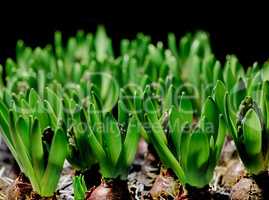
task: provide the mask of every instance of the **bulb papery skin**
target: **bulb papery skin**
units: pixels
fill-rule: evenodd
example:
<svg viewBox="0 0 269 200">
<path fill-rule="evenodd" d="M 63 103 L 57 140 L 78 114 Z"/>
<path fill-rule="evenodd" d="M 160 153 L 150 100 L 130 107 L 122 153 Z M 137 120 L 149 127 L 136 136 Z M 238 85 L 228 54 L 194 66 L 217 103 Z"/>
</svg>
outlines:
<svg viewBox="0 0 269 200">
<path fill-rule="evenodd" d="M 92 188 L 91 191 L 87 192 L 86 199 L 87 200 L 115 200 L 126 199 L 126 200 L 130 199 L 130 195 L 128 190 L 127 181 L 124 181 L 116 179 L 112 179 L 110 180 L 102 180 L 101 184 L 97 187 L 96 188 Z"/>
</svg>

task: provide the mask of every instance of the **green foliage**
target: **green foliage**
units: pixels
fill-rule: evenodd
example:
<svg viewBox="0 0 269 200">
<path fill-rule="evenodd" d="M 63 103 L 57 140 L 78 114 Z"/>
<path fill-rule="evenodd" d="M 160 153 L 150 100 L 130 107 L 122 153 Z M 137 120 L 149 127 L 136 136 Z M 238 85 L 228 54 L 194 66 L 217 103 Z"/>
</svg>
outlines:
<svg viewBox="0 0 269 200">
<path fill-rule="evenodd" d="M 180 103 L 178 107 L 172 106 L 169 115 L 169 127 L 162 127 L 153 103 L 150 100 L 147 105 L 148 110 L 147 114 L 147 118 L 151 129 L 150 134 L 150 138 L 160 158 L 167 167 L 172 169 L 182 183 L 188 184 L 199 188 L 203 187 L 209 183 L 213 176 L 214 169 L 219 159 L 221 151 L 224 141 L 226 128 L 224 119 L 220 113 L 214 100 L 210 97 L 208 97 L 204 104 L 200 120 L 198 124 L 193 124 L 193 110 L 191 101 L 183 94 L 180 99 Z M 168 129 L 168 135 L 166 136 L 164 129 Z"/>
<path fill-rule="evenodd" d="M 97 97 L 92 92 L 92 95 L 87 106 L 78 107 L 76 112 L 68 118 L 72 119 L 69 128 L 69 135 L 72 142 L 69 144 L 69 155 L 68 159 L 76 168 L 84 170 L 89 168 L 94 164 L 99 163 L 101 175 L 106 178 L 116 178 L 120 176 L 125 180 L 127 177 L 128 169 L 134 158 L 140 136 L 139 123 L 135 115 L 129 118 L 128 115 L 127 125 L 127 129 L 120 126 L 113 116 L 109 113 L 103 113 L 100 109 Z"/>
<path fill-rule="evenodd" d="M 89 137 L 93 142 L 90 143 L 94 154 L 99 163 L 100 167 L 100 172 L 104 178 L 115 178 L 120 177 L 122 180 L 127 178 L 128 169 L 134 159 L 140 136 L 140 132 L 139 125 L 137 118 L 134 116 L 130 119 L 126 133 L 124 130 L 120 130 L 118 124 L 114 118 L 110 115 L 106 115 L 103 119 L 104 125 L 102 132 L 102 140 L 98 141 L 97 136 L 98 133 L 97 130 L 90 127 L 88 127 L 89 131 Z"/>
<path fill-rule="evenodd" d="M 83 176 L 75 176 L 73 179 L 74 196 L 74 200 L 83 200 L 85 199 L 85 195 L 87 191 L 87 188 L 85 183 L 84 178 Z"/>
<path fill-rule="evenodd" d="M 241 103 L 236 117 L 232 109 L 231 102 L 228 94 L 226 94 L 225 99 L 225 112 L 230 129 L 238 150 L 241 159 L 248 170 L 252 174 L 256 175 L 266 171 L 268 167 L 269 151 L 268 144 L 269 146 L 268 129 L 268 101 L 269 85 L 268 81 L 264 81 L 262 87 L 261 104 L 259 105 L 253 98 L 249 96 L 245 97 Z"/>
<path fill-rule="evenodd" d="M 7 90 L 4 90 L 4 95 L 0 102 L 0 129 L 3 137 L 22 171 L 29 179 L 33 187 L 34 191 L 43 196 L 52 196 L 55 192 L 60 175 L 67 152 L 67 138 L 61 126 L 55 125 L 58 118 L 60 117 L 55 117 L 56 113 L 61 113 L 57 106 L 60 101 L 54 93 L 48 89 L 48 97 L 54 95 L 55 99 L 49 97 L 46 101 L 41 99 L 34 90 L 30 90 L 30 92 L 24 96 L 12 94 Z"/>
<path fill-rule="evenodd" d="M 55 33 L 54 46 L 48 45 L 43 48 L 31 48 L 25 45 L 23 41 L 18 41 L 16 48 L 16 59 L 8 58 L 4 65 L 0 65 L 0 131 L 22 171 L 29 178 L 34 190 L 42 196 L 51 196 L 55 191 L 65 157 L 75 169 L 81 171 L 89 169 L 97 163 L 104 178 L 127 178 L 128 169 L 134 160 L 140 135 L 153 145 L 165 167 L 171 168 L 182 183 L 200 188 L 208 184 L 212 178 L 214 169 L 218 162 L 223 144 L 227 126 L 234 140 L 241 159 L 251 174 L 258 174 L 267 169 L 269 156 L 269 103 L 269 66 L 267 62 L 262 65 L 254 63 L 252 67 L 245 70 L 235 55 L 228 55 L 223 68 L 211 50 L 208 34 L 204 32 L 188 33 L 178 41 L 174 34 L 168 34 L 168 49 L 163 42 L 152 43 L 151 38 L 140 33 L 133 39 L 121 39 L 119 56 L 115 56 L 111 40 L 101 25 L 94 34 L 79 31 L 65 43 L 60 32 Z M 75 199 L 83 199 L 86 188 L 82 177 L 74 177 Z"/>
</svg>

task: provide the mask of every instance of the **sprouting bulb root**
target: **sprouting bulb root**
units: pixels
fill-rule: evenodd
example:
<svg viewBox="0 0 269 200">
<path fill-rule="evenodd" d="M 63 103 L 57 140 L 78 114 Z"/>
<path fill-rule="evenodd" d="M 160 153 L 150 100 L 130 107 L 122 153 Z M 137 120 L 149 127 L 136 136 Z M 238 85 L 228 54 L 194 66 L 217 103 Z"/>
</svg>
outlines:
<svg viewBox="0 0 269 200">
<path fill-rule="evenodd" d="M 160 199 L 160 197 L 167 199 L 171 198 L 175 199 L 179 192 L 182 187 L 179 182 L 175 179 L 173 173 L 169 170 L 162 168 L 161 169 L 160 173 L 157 177 L 150 191 L 150 196 L 151 194 L 152 199 Z"/>
<path fill-rule="evenodd" d="M 7 190 L 7 199 L 10 200 L 57 200 L 56 196 L 50 197 L 42 197 L 33 191 L 32 187 L 29 181 L 25 175 L 21 173 L 14 182 Z"/>
</svg>

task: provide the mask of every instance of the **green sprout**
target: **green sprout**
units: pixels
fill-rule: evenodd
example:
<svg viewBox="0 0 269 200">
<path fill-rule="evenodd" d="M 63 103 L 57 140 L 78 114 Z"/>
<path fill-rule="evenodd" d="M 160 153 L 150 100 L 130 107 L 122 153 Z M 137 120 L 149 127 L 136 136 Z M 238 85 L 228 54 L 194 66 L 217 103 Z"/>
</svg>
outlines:
<svg viewBox="0 0 269 200">
<path fill-rule="evenodd" d="M 268 99 L 266 96 L 268 92 L 268 67 L 266 64 L 260 68 L 255 62 L 252 68 L 249 68 L 246 73 L 235 56 L 228 56 L 224 71 L 224 82 L 218 81 L 214 90 L 217 95 L 215 97 L 219 108 L 225 116 L 226 122 L 228 124 L 230 132 L 234 140 L 241 159 L 250 173 L 256 175 L 261 173 L 267 169 L 268 165 L 268 153 L 266 131 L 266 106 Z M 258 145 L 255 150 L 255 144 Z M 250 152 L 253 150 L 257 152 Z M 261 149 L 256 149 L 261 147 Z"/>
<path fill-rule="evenodd" d="M 106 114 L 106 116 L 102 119 L 103 125 L 103 130 L 101 130 L 101 139 L 98 140 L 98 136 L 100 130 L 96 129 L 96 127 L 88 127 L 90 143 L 93 153 L 98 161 L 100 167 L 100 171 L 102 176 L 107 179 L 113 179 L 120 178 L 124 180 L 127 178 L 128 168 L 132 163 L 135 156 L 138 143 L 140 137 L 139 126 L 137 119 L 133 116 L 130 120 L 126 134 L 121 130 L 116 121 L 110 114 Z M 93 110 L 90 111 L 93 112 Z"/>
<path fill-rule="evenodd" d="M 73 179 L 74 196 L 74 200 L 84 200 L 85 198 L 85 197 L 87 190 L 86 184 L 84 180 L 83 176 L 75 176 Z"/>
<path fill-rule="evenodd" d="M 228 56 L 227 55 L 226 61 L 223 72 L 223 78 L 228 90 L 231 91 L 234 87 L 240 77 L 245 77 L 245 73 L 243 67 L 239 62 L 236 56 L 232 55 Z"/>
<path fill-rule="evenodd" d="M 226 89 L 229 93 L 230 97 L 231 105 L 234 112 L 238 110 L 241 103 L 246 96 L 250 96 L 257 102 L 261 101 L 261 91 L 263 81 L 269 80 L 268 71 L 269 73 L 269 67 L 265 64 L 264 66 L 260 66 L 255 62 L 246 72 L 243 67 L 238 60 L 234 55 L 229 55 L 231 56 L 227 56 L 227 60 L 223 71 L 224 77 L 223 79 L 224 83 L 221 87 Z M 217 85 L 221 85 L 220 81 Z"/>
<path fill-rule="evenodd" d="M 216 104 L 212 97 L 208 97 L 204 104 L 199 123 L 195 128 L 192 127 L 194 122 L 193 115 L 192 104 L 190 100 L 186 98 L 183 93 L 180 99 L 179 107 L 172 106 L 169 115 L 169 127 L 164 129 L 161 124 L 157 114 L 153 103 L 150 99 L 146 105 L 148 110 L 147 117 L 151 130 L 149 132 L 150 136 L 149 136 L 160 158 L 166 167 L 171 168 L 179 179 L 181 183 L 190 185 L 194 187 L 201 188 L 207 185 L 213 177 L 213 173 L 219 159 L 225 136 L 225 122 L 220 112 L 219 112 Z M 166 131 L 170 134 L 165 134 Z"/>
<path fill-rule="evenodd" d="M 168 38 L 168 45 L 170 49 L 173 53 L 177 59 L 179 65 L 177 69 L 174 73 L 174 77 L 180 77 L 183 83 L 179 86 L 181 87 L 184 86 L 186 93 L 194 97 L 193 102 L 196 111 L 200 111 L 202 108 L 202 104 L 211 93 L 213 88 L 218 80 L 222 80 L 222 70 L 220 62 L 216 59 L 211 50 L 209 38 L 207 33 L 203 32 L 197 32 L 195 35 L 187 34 L 180 40 L 178 48 L 174 34 L 169 33 Z M 201 113 L 197 113 L 198 115 Z"/>
<path fill-rule="evenodd" d="M 68 160 L 76 169 L 83 170 L 90 169 L 94 164 L 98 164 L 100 167 L 100 172 L 104 178 L 116 178 L 120 176 L 126 178 L 129 166 L 131 165 L 135 155 L 138 142 L 140 135 L 138 119 L 134 116 L 130 118 L 128 114 L 126 121 L 126 129 L 119 124 L 109 112 L 102 112 L 103 104 L 98 92 L 96 92 L 97 89 L 93 86 L 90 93 L 88 101 L 81 102 L 78 97 L 65 95 L 64 100 L 64 105 L 67 111 L 67 123 L 69 139 L 69 153 Z M 122 114 L 119 114 L 119 119 L 123 120 Z"/>
<path fill-rule="evenodd" d="M 93 112 L 89 109 L 94 108 L 92 103 L 89 107 L 89 102 L 95 102 L 94 105 L 101 105 L 100 102 L 93 91 L 91 96 L 90 94 L 90 100 L 83 102 L 81 100 L 75 93 L 68 94 L 66 93 L 64 97 L 64 105 L 66 109 L 66 117 L 68 120 L 66 123 L 69 140 L 68 149 L 68 155 L 67 159 L 76 170 L 82 171 L 90 169 L 93 165 L 97 163 L 97 160 L 94 155 L 91 146 L 91 141 L 89 137 L 89 132 L 80 130 L 85 126 L 83 122 L 87 124 L 87 126 L 93 127 L 97 127 L 101 125 L 100 117 L 102 115 L 99 109 L 99 106 L 96 108 L 96 112 Z M 100 142 L 102 136 L 98 128 L 97 138 Z"/>
<path fill-rule="evenodd" d="M 11 94 L 8 90 L 4 90 L 4 95 L 0 102 L 0 127 L 1 133 L 5 141 L 17 162 L 21 170 L 29 179 L 35 192 L 44 197 L 49 197 L 53 195 L 56 189 L 59 178 L 67 152 L 67 139 L 65 134 L 59 123 L 59 113 L 61 113 L 61 105 L 59 100 L 55 94 L 51 90 L 47 89 L 46 92 L 47 100 L 42 100 L 33 89 L 25 96 L 16 96 L 15 94 Z"/>
<path fill-rule="evenodd" d="M 252 97 L 246 96 L 241 103 L 237 114 L 234 113 L 232 107 L 230 99 L 228 94 L 225 95 L 225 99 L 224 103 L 225 107 L 225 112 L 228 124 L 239 154 L 241 159 L 248 171 L 252 174 L 257 175 L 262 173 L 268 169 L 269 149 L 268 147 L 269 143 L 268 133 L 269 127 L 268 115 L 269 111 L 269 105 L 268 101 L 269 97 L 269 81 L 264 81 L 262 85 L 262 90 L 261 99 L 260 103 L 256 102 Z"/>
<path fill-rule="evenodd" d="M 240 157 L 250 174 L 258 175 L 268 169 L 269 155 L 269 66 L 268 61 L 262 65 L 254 63 L 252 67 L 245 70 L 235 55 L 228 55 L 223 69 L 211 49 L 208 33 L 187 34 L 178 42 L 174 34 L 168 34 L 168 49 L 163 42 L 152 43 L 151 38 L 140 33 L 133 40 L 121 39 L 119 56 L 115 56 L 111 40 L 103 27 L 99 26 L 95 34 L 86 34 L 79 30 L 74 37 L 70 37 L 65 44 L 61 32 L 56 32 L 54 36 L 54 45 L 48 45 L 43 48 L 32 48 L 25 45 L 23 41 L 17 42 L 15 59 L 8 58 L 4 66 L 0 65 L 0 131 L 12 154 L 16 160 L 21 170 L 29 179 L 35 192 L 44 197 L 53 196 L 56 189 L 65 157 L 74 169 L 82 173 L 97 166 L 103 178 L 100 186 L 109 188 L 106 193 L 125 196 L 126 192 L 114 191 L 111 185 L 127 188 L 127 180 L 128 171 L 135 157 L 140 135 L 154 148 L 165 167 L 171 169 L 183 185 L 198 188 L 204 188 L 212 179 L 214 170 L 219 160 L 227 129 L 228 128 L 234 140 Z M 73 181 L 75 200 L 84 199 L 87 188 L 83 176 L 76 176 Z"/>
</svg>

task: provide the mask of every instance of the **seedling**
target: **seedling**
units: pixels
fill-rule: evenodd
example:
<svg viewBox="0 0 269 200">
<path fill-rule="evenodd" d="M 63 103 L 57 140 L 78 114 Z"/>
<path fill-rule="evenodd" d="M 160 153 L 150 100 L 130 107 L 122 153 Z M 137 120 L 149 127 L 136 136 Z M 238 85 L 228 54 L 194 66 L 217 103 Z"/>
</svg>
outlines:
<svg viewBox="0 0 269 200">
<path fill-rule="evenodd" d="M 84 200 L 86 195 L 87 189 L 86 184 L 84 180 L 84 177 L 82 176 L 75 176 L 73 179 L 74 196 L 74 200 Z"/>
<path fill-rule="evenodd" d="M 67 152 L 67 137 L 60 125 L 60 121 L 61 106 L 60 101 L 57 97 L 51 90 L 47 89 L 47 100 L 42 100 L 33 89 L 25 97 L 12 94 L 7 90 L 4 90 L 4 95 L 0 102 L 0 122 L 1 133 L 5 141 L 17 162 L 21 170 L 29 179 L 32 185 L 34 191 L 43 197 L 52 197 L 56 189 L 59 178 Z"/>
<path fill-rule="evenodd" d="M 153 103 L 150 100 L 147 105 L 148 110 L 147 114 L 147 118 L 152 131 L 150 133 L 150 138 L 158 154 L 166 167 L 171 168 L 179 179 L 181 183 L 190 185 L 194 187 L 201 188 L 208 184 L 212 178 L 214 169 L 219 159 L 225 135 L 225 123 L 223 118 L 218 109 L 216 104 L 210 96 L 204 104 L 200 121 L 195 129 L 191 128 L 193 121 L 193 113 L 191 101 L 187 99 L 182 94 L 179 107 L 172 107 L 169 116 L 169 135 L 166 135 L 161 125 Z"/>
<path fill-rule="evenodd" d="M 230 99 L 228 94 L 225 95 L 225 112 L 228 124 L 229 124 L 230 130 L 234 140 L 241 159 L 248 171 L 252 174 L 257 175 L 262 173 L 268 169 L 269 150 L 268 147 L 269 143 L 268 134 L 268 111 L 269 105 L 268 103 L 269 85 L 268 81 L 263 82 L 261 99 L 261 103 L 259 104 L 250 96 L 245 97 L 241 103 L 237 114 L 234 113 L 232 107 Z"/>
</svg>

